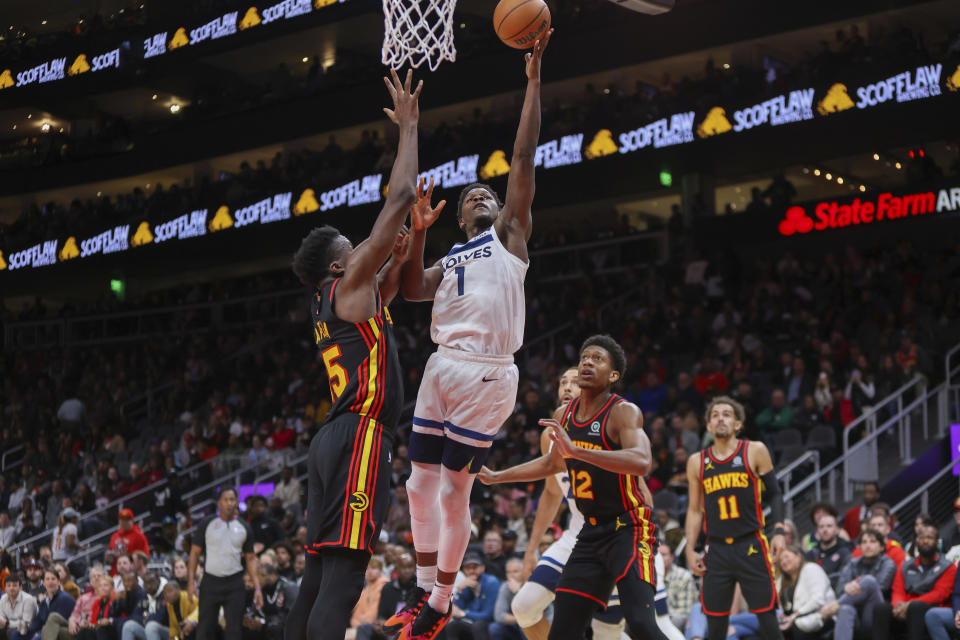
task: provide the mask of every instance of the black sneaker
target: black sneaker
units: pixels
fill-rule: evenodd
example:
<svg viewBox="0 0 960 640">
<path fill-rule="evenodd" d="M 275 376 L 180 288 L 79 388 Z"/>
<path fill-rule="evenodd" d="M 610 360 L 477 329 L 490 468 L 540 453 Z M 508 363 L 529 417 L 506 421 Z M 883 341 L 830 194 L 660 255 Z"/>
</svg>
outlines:
<svg viewBox="0 0 960 640">
<path fill-rule="evenodd" d="M 417 617 L 429 597 L 429 593 L 419 587 L 415 587 L 412 591 L 404 607 L 399 611 L 388 619 L 383 625 L 383 630 L 386 635 L 393 635 L 412 623 Z"/>
<path fill-rule="evenodd" d="M 434 640 L 439 633 L 451 619 L 453 606 L 450 602 L 447 613 L 443 614 L 426 604 L 422 608 L 419 614 L 412 624 L 404 627 L 398 636 L 398 640 Z"/>
</svg>

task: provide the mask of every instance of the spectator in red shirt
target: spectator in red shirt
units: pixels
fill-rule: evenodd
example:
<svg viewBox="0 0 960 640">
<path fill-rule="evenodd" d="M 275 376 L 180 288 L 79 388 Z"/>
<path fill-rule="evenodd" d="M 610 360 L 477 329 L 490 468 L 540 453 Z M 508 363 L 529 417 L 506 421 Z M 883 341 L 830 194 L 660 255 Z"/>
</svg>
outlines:
<svg viewBox="0 0 960 640">
<path fill-rule="evenodd" d="M 726 391 L 729 386 L 729 381 L 723 373 L 716 370 L 716 366 L 712 358 L 706 356 L 701 363 L 700 372 L 694 379 L 694 387 L 701 396 L 706 396 L 708 392 L 712 395 Z"/>
<path fill-rule="evenodd" d="M 905 551 L 899 543 L 890 537 L 891 529 L 889 518 L 881 512 L 877 512 L 870 516 L 868 521 L 867 528 L 872 529 L 883 535 L 885 544 L 885 555 L 895 562 L 899 571 L 906 557 Z M 859 557 L 861 553 L 859 546 L 854 549 L 852 557 Z"/>
<path fill-rule="evenodd" d="M 834 387 L 831 392 L 832 396 L 833 404 L 824 410 L 824 417 L 828 424 L 834 427 L 837 432 L 841 434 L 842 430 L 856 418 L 851 400 L 845 397 L 843 390 L 838 387 Z"/>
<path fill-rule="evenodd" d="M 933 607 L 949 606 L 956 576 L 956 566 L 937 552 L 939 537 L 936 527 L 926 525 L 922 527 L 917 537 L 918 558 L 911 562 L 905 562 L 895 575 L 892 587 L 891 602 L 878 604 L 874 609 L 873 640 L 889 640 L 893 634 L 905 631 L 907 640 L 924 640 L 926 636 L 925 615 L 927 610 Z"/>
<path fill-rule="evenodd" d="M 283 450 L 290 446 L 296 435 L 293 429 L 288 427 L 284 418 L 277 418 L 274 426 L 274 430 L 271 436 L 273 439 L 276 450 Z"/>
<path fill-rule="evenodd" d="M 135 462 L 131 462 L 129 468 L 129 477 L 121 482 L 117 489 L 117 494 L 122 496 L 136 492 L 146 486 L 147 479 L 146 475 L 142 472 L 140 465 Z"/>
<path fill-rule="evenodd" d="M 861 523 L 869 517 L 871 507 L 879 500 L 880 494 L 879 484 L 875 482 L 869 482 L 864 485 L 862 498 L 863 504 L 854 506 L 847 510 L 843 520 L 843 527 L 849 536 L 850 540 L 857 540 L 861 529 Z"/>
<path fill-rule="evenodd" d="M 139 527 L 134 521 L 134 513 L 129 509 L 121 509 L 118 516 L 119 524 L 118 530 L 111 537 L 105 557 L 107 561 L 111 562 L 111 575 L 116 575 L 116 558 L 121 554 L 131 554 L 139 549 L 149 556 L 150 552 L 147 539 Z"/>
</svg>

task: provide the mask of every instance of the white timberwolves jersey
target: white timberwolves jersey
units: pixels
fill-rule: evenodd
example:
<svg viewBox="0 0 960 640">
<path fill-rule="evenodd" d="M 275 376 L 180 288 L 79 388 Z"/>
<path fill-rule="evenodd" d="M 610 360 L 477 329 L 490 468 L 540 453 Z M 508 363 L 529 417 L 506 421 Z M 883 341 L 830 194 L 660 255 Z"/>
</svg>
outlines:
<svg viewBox="0 0 960 640">
<path fill-rule="evenodd" d="M 570 516 L 567 529 L 563 532 L 563 537 L 571 536 L 575 540 L 584 524 L 584 517 L 577 507 L 572 491 L 570 476 L 568 472 L 559 472 L 554 475 L 560 486 L 570 512 Z"/>
<path fill-rule="evenodd" d="M 492 227 L 465 243 L 456 244 L 440 262 L 443 270 L 443 276 L 434 298 L 432 314 L 431 338 L 436 344 L 467 352 L 490 355 L 512 355 L 522 346 L 525 318 L 524 280 L 528 265 L 507 250 L 501 243 L 496 230 Z"/>
</svg>

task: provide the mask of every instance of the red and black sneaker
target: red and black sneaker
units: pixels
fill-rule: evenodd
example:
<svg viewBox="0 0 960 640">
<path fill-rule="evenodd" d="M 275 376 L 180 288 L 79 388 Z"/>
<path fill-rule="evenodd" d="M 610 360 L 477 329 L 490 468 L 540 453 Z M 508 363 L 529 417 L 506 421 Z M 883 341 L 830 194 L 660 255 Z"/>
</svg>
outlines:
<svg viewBox="0 0 960 640">
<path fill-rule="evenodd" d="M 426 603 L 430 594 L 419 587 L 415 587 L 411 592 L 404 607 L 386 621 L 383 625 L 383 630 L 384 634 L 390 636 L 400 631 L 405 627 L 411 624 L 415 620 Z"/>
<path fill-rule="evenodd" d="M 431 606 L 425 604 L 421 611 L 412 624 L 405 626 L 400 633 L 397 640 L 434 640 L 439 633 L 451 619 L 453 607 L 451 603 L 446 614 L 442 614 Z"/>
</svg>

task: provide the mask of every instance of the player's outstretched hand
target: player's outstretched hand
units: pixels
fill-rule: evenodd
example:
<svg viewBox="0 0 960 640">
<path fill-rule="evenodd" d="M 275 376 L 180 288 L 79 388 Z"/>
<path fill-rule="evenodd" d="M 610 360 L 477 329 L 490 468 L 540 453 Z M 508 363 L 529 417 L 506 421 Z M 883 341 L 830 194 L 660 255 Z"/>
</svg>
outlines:
<svg viewBox="0 0 960 640">
<path fill-rule="evenodd" d="M 706 572 L 706 568 L 701 554 L 691 550 L 686 553 L 688 567 L 693 574 L 698 577 L 702 577 Z"/>
<path fill-rule="evenodd" d="M 555 419 L 540 419 L 539 424 L 544 427 L 549 427 L 552 429 L 548 432 L 548 436 L 556 447 L 558 453 L 564 458 L 573 458 L 577 448 L 573 443 L 566 431 Z"/>
<path fill-rule="evenodd" d="M 411 226 L 415 232 L 423 231 L 430 227 L 436 220 L 446 203 L 446 200 L 441 200 L 435 208 L 431 206 L 432 194 L 434 186 L 434 180 L 431 176 L 429 183 L 425 190 L 426 182 L 424 178 L 420 178 L 417 187 L 417 198 L 411 210 Z"/>
<path fill-rule="evenodd" d="M 492 470 L 485 466 L 482 466 L 481 470 L 477 475 L 477 479 L 479 479 L 483 484 L 488 485 L 497 484 L 497 476 L 498 472 Z"/>
<path fill-rule="evenodd" d="M 408 228 L 402 225 L 397 235 L 397 239 L 392 251 L 392 257 L 395 262 L 400 263 L 404 262 L 409 255 L 411 244 L 411 237 Z"/>
<path fill-rule="evenodd" d="M 418 100 L 424 81 L 419 81 L 415 90 L 411 91 L 412 77 L 412 70 L 408 70 L 405 81 L 401 82 L 395 70 L 391 69 L 391 78 L 383 77 L 394 104 L 394 109 L 384 108 L 384 111 L 391 121 L 399 125 L 404 124 L 417 123 L 419 116 Z"/>
<path fill-rule="evenodd" d="M 533 52 L 525 54 L 526 66 L 526 75 L 529 80 L 540 80 L 540 75 L 541 61 L 543 53 L 549 42 L 551 36 L 554 30 L 552 28 L 534 42 Z"/>
</svg>

